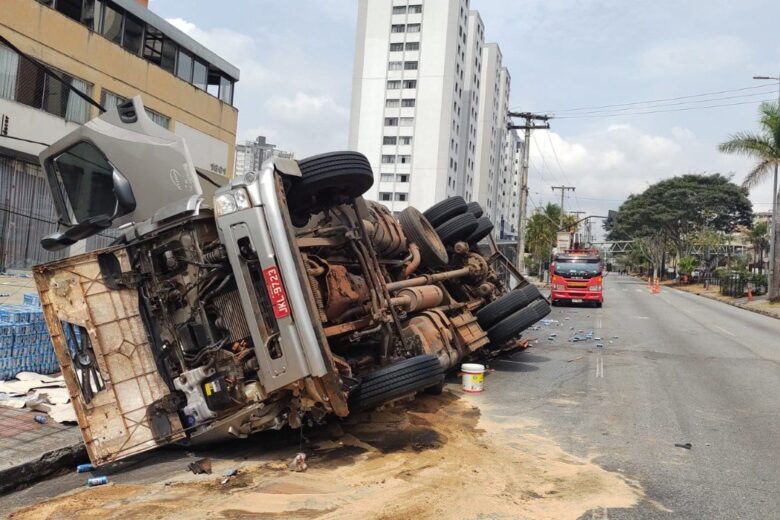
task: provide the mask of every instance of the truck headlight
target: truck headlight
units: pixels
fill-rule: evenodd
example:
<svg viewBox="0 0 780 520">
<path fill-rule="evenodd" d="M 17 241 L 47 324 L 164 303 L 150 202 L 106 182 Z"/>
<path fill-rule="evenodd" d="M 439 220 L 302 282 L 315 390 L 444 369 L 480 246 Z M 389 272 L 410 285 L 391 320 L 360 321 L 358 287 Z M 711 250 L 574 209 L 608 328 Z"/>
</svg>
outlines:
<svg viewBox="0 0 780 520">
<path fill-rule="evenodd" d="M 600 291 L 602 290 L 602 286 L 600 285 L 592 285 L 594 286 L 589 286 L 588 290 L 589 289 L 591 291 Z"/>
<path fill-rule="evenodd" d="M 563 284 L 555 284 L 554 287 L 555 290 L 562 291 L 566 290 L 566 286 Z"/>
<path fill-rule="evenodd" d="M 247 191 L 242 188 L 217 195 L 214 199 L 214 210 L 217 217 L 225 215 L 251 207 L 251 203 Z"/>
</svg>

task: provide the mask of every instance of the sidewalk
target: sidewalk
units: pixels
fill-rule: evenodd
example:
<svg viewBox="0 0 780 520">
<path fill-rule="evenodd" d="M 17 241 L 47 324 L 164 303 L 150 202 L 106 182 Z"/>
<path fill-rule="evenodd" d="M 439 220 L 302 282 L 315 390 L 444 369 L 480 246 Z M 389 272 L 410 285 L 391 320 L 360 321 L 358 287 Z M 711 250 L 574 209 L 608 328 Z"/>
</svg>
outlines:
<svg viewBox="0 0 780 520">
<path fill-rule="evenodd" d="M 780 319 L 780 303 L 770 303 L 765 295 L 753 297 L 753 301 L 748 301 L 747 297 L 739 298 L 735 298 L 721 295 L 719 287 L 710 286 L 706 291 L 701 283 L 694 285 L 665 285 L 675 289 L 694 294 L 715 300 L 737 307 L 778 319 Z"/>
<path fill-rule="evenodd" d="M 63 467 L 74 468 L 77 463 L 86 462 L 86 455 L 80 430 L 77 426 L 71 426 L 60 424 L 51 419 L 47 420 L 45 424 L 40 424 L 34 420 L 35 416 L 45 414 L 25 409 L 15 409 L 0 407 L 0 493 L 48 475 Z"/>
</svg>

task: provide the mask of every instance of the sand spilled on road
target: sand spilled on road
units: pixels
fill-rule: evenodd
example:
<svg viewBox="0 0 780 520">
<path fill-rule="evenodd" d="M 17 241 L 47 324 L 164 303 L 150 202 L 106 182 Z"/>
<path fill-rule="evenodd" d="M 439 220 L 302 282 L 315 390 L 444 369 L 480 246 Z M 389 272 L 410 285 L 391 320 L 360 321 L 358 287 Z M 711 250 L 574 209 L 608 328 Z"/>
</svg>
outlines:
<svg viewBox="0 0 780 520">
<path fill-rule="evenodd" d="M 15 520 L 92 518 L 99 519 L 235 518 L 380 519 L 575 519 L 591 509 L 632 507 L 643 496 L 639 487 L 589 461 L 566 453 L 551 440 L 515 429 L 508 430 L 479 419 L 479 410 L 450 393 L 439 396 L 421 396 L 410 404 L 353 418 L 339 426 L 321 430 L 312 440 L 310 467 L 306 473 L 290 473 L 284 460 L 265 464 L 254 463 L 241 466 L 239 475 L 223 486 L 215 474 L 148 485 L 116 485 L 87 489 L 26 508 L 12 515 Z"/>
</svg>

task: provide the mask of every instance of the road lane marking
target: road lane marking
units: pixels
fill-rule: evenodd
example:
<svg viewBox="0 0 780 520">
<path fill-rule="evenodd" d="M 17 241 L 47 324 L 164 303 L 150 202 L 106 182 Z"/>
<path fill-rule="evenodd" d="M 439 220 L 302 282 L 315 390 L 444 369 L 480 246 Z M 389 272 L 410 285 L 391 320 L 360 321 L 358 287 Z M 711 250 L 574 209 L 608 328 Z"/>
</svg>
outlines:
<svg viewBox="0 0 780 520">
<path fill-rule="evenodd" d="M 597 355 L 596 372 L 596 378 L 604 378 L 604 368 L 603 357 L 600 351 Z"/>
<path fill-rule="evenodd" d="M 729 331 L 719 326 L 713 324 L 713 327 L 726 334 L 733 337 L 736 337 L 736 335 Z"/>
</svg>

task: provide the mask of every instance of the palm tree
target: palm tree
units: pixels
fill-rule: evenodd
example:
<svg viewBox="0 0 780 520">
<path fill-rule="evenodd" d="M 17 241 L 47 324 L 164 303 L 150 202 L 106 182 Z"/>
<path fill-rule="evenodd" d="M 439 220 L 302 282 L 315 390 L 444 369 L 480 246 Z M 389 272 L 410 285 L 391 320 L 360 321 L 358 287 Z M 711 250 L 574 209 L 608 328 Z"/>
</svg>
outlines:
<svg viewBox="0 0 780 520">
<path fill-rule="evenodd" d="M 749 188 L 754 187 L 764 180 L 780 163 L 780 104 L 765 102 L 760 105 L 760 121 L 761 129 L 759 133 L 745 132 L 734 133 L 729 140 L 719 145 L 719 150 L 725 153 L 743 155 L 756 160 L 756 165 L 743 181 L 743 186 Z"/>
<path fill-rule="evenodd" d="M 556 245 L 560 219 L 560 206 L 549 202 L 544 208 L 538 208 L 531 216 L 526 225 L 526 246 L 528 251 L 531 255 L 534 262 L 540 264 L 549 261 L 552 249 Z M 572 215 L 564 215 L 564 229 L 570 228 L 577 219 Z M 543 274 L 540 269 L 539 275 L 541 280 Z"/>
<path fill-rule="evenodd" d="M 745 237 L 752 246 L 754 255 L 754 263 L 759 264 L 759 270 L 763 272 L 763 254 L 769 249 L 768 230 L 768 223 L 765 221 L 760 221 L 753 226 L 753 228 L 745 232 Z"/>
<path fill-rule="evenodd" d="M 720 152 L 743 155 L 755 160 L 756 164 L 743 180 L 743 186 L 748 188 L 756 186 L 766 178 L 772 170 L 774 177 L 773 197 L 776 198 L 778 170 L 780 163 L 780 103 L 771 103 L 765 102 L 759 106 L 761 130 L 757 133 L 747 132 L 740 132 L 735 134 L 727 141 L 719 145 Z M 773 273 L 769 285 L 769 299 L 773 301 L 778 299 L 778 267 L 775 257 L 768 260 L 773 263 L 771 271 Z M 774 236 L 769 238 L 774 243 L 775 256 L 778 249 L 777 241 L 778 235 L 775 230 Z M 773 210 L 773 220 L 778 217 Z M 776 204 L 776 199 L 773 199 L 773 209 Z M 775 229 L 778 222 L 773 222 Z"/>
</svg>

